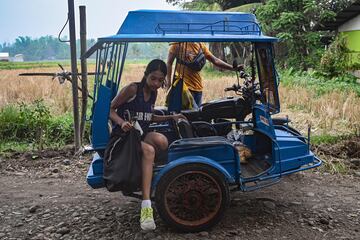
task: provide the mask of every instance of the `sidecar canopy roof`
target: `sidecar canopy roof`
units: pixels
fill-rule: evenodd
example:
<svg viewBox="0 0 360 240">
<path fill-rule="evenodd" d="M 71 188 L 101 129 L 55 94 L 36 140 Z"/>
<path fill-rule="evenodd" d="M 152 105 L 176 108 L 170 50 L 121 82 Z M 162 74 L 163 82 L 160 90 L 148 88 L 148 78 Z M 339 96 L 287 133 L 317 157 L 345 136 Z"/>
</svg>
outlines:
<svg viewBox="0 0 360 240">
<path fill-rule="evenodd" d="M 256 19 L 255 15 L 246 13 L 228 12 L 183 11 L 159 10 L 138 10 L 136 11 L 130 11 L 127 16 L 116 35 L 99 38 L 96 44 L 87 51 L 83 57 L 88 57 L 105 43 L 118 42 L 274 42 L 279 39 L 262 35 L 261 29 Z"/>
</svg>

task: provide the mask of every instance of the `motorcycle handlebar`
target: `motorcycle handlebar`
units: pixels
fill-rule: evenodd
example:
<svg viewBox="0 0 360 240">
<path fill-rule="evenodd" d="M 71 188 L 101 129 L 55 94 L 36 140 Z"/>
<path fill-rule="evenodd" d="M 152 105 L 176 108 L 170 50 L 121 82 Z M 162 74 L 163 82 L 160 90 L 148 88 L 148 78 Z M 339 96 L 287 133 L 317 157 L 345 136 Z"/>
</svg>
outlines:
<svg viewBox="0 0 360 240">
<path fill-rule="evenodd" d="M 225 88 L 224 91 L 231 91 L 235 89 L 232 87 L 228 87 L 230 88 Z"/>
<path fill-rule="evenodd" d="M 240 77 L 242 78 L 246 78 L 250 76 L 249 75 L 243 71 L 238 72 L 240 73 Z"/>
<path fill-rule="evenodd" d="M 234 86 L 226 88 L 225 87 L 224 91 L 237 91 L 242 88 L 241 87 L 241 86 L 232 85 Z"/>
</svg>

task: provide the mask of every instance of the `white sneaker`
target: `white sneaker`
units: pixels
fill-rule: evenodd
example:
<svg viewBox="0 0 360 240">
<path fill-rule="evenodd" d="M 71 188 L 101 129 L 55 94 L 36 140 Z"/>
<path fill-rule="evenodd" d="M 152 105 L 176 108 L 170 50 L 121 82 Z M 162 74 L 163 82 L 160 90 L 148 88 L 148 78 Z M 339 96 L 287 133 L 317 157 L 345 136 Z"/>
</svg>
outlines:
<svg viewBox="0 0 360 240">
<path fill-rule="evenodd" d="M 140 221 L 141 229 L 146 231 L 149 230 L 155 230 L 156 227 L 153 216 L 153 209 L 150 207 L 144 207 L 146 208 L 141 208 L 141 214 Z"/>
</svg>

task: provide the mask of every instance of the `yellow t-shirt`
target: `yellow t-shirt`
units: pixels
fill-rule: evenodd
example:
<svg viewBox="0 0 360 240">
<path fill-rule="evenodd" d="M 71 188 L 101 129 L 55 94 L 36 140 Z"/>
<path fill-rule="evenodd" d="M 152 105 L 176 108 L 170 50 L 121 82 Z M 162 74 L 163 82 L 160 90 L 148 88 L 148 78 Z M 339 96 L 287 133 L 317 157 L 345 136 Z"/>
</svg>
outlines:
<svg viewBox="0 0 360 240">
<path fill-rule="evenodd" d="M 197 43 L 189 42 L 187 43 L 174 43 L 170 44 L 169 52 L 173 54 L 178 58 L 182 59 L 183 61 L 187 61 L 191 62 L 198 54 L 200 49 L 201 48 L 206 58 L 210 57 L 211 53 L 206 46 L 202 43 Z M 190 90 L 195 91 L 202 91 L 203 89 L 202 79 L 199 71 L 195 71 L 189 68 L 184 65 L 178 63 L 175 70 L 175 78 L 182 76 L 185 83 Z"/>
</svg>

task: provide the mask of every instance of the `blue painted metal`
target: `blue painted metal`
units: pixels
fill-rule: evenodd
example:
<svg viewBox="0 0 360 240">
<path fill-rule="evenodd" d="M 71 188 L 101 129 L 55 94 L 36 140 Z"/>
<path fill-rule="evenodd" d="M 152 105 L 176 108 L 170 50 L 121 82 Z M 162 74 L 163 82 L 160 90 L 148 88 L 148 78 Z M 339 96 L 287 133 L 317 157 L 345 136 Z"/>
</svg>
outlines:
<svg viewBox="0 0 360 240">
<path fill-rule="evenodd" d="M 227 139 L 223 137 L 204 137 L 200 138 L 181 139 L 176 141 L 170 145 L 168 152 L 168 162 L 176 161 L 178 159 L 189 156 L 200 156 L 211 160 L 216 162 L 222 166 L 227 172 L 233 178 L 238 181 L 239 177 L 240 170 L 239 157 L 237 151 Z"/>
<path fill-rule="evenodd" d="M 90 186 L 95 189 L 105 187 L 105 184 L 103 178 L 103 158 L 97 153 L 95 153 L 93 157 L 92 163 L 90 165 L 87 175 L 87 181 Z"/>
<path fill-rule="evenodd" d="M 91 143 L 94 150 L 104 150 L 109 138 L 109 114 L 110 104 L 112 100 L 117 94 L 124 64 L 128 43 L 120 43 L 118 44 L 106 44 L 101 50 L 100 48 L 97 54 L 97 65 L 96 67 L 97 71 L 103 73 L 96 76 L 94 86 L 94 101 L 91 118 Z"/>
<path fill-rule="evenodd" d="M 220 164 L 214 160 L 209 158 L 196 155 L 193 156 L 189 155 L 191 156 L 180 157 L 182 158 L 175 159 L 167 164 L 156 172 L 154 174 L 152 184 L 152 189 L 155 189 L 162 176 L 171 170 L 178 166 L 188 164 L 192 164 L 194 163 L 207 165 L 211 167 L 212 167 L 220 172 L 224 175 L 226 181 L 231 184 L 236 182 L 233 176 L 231 176 L 225 168 Z"/>
<path fill-rule="evenodd" d="M 319 158 L 315 156 L 311 153 L 311 154 L 313 157 L 313 161 L 308 163 L 307 165 L 301 166 L 299 168 L 282 172 L 282 176 L 287 175 L 298 172 L 307 170 L 318 167 L 322 165 L 322 160 Z"/>
<path fill-rule="evenodd" d="M 138 42 L 147 41 L 155 42 L 159 41 L 163 41 L 167 42 L 172 41 L 200 41 L 204 42 L 211 41 L 237 41 L 272 42 L 277 41 L 277 38 L 269 37 L 262 35 L 260 27 L 254 15 L 246 13 L 222 12 L 171 11 L 151 10 L 130 11 L 116 35 L 99 39 L 99 41 L 121 41 L 130 42 L 134 41 Z"/>
<path fill-rule="evenodd" d="M 277 177 L 272 177 L 272 178 L 260 181 L 259 179 L 252 181 L 251 182 L 251 183 L 255 182 L 256 183 L 255 185 L 247 186 L 245 181 L 242 181 L 242 184 L 240 188 L 242 191 L 246 191 L 247 192 L 256 190 L 267 187 L 271 186 L 281 181 L 281 177 L 279 176 Z"/>
<path fill-rule="evenodd" d="M 279 152 L 281 161 L 280 162 L 281 171 L 283 172 L 298 168 L 302 166 L 310 163 L 314 161 L 314 156 L 308 148 L 308 143 L 304 142 L 302 138 L 297 137 L 293 135 L 287 131 L 276 129 L 275 132 L 276 137 L 276 141 L 279 147 Z"/>
<path fill-rule="evenodd" d="M 128 47 L 128 43 L 126 43 L 128 42 L 124 43 L 124 48 L 122 56 L 122 59 L 120 67 L 120 71 L 117 76 L 118 76 L 118 78 L 116 82 L 116 91 L 118 91 L 118 87 L 119 88 L 122 75 L 125 62 L 125 60 L 127 52 Z"/>
<path fill-rule="evenodd" d="M 96 44 L 85 53 L 81 58 L 87 58 L 94 52 L 102 47 L 104 43 L 129 42 L 277 42 L 277 38 L 266 36 L 262 34 L 261 29 L 256 19 L 255 15 L 246 13 L 224 12 L 209 12 L 203 11 L 199 12 L 179 11 L 147 10 L 139 10 L 137 11 L 130 11 L 127 16 L 116 35 L 99 38 Z"/>
<path fill-rule="evenodd" d="M 160 34 L 165 35 L 171 33 L 192 33 L 197 34 L 202 33 L 215 35 L 217 33 L 244 35 L 261 35 L 261 30 L 256 20 L 255 15 L 247 13 L 225 12 L 188 11 L 158 10 L 138 10 L 136 11 L 130 11 L 117 33 L 118 34 Z"/>
<path fill-rule="evenodd" d="M 162 176 L 172 169 L 182 165 L 196 163 L 205 164 L 221 172 L 228 183 L 238 185 L 240 190 L 249 191 L 269 186 L 279 181 L 283 175 L 305 170 L 319 166 L 322 162 L 309 149 L 309 140 L 287 126 L 278 126 L 273 124 L 270 114 L 277 113 L 280 109 L 277 89 L 278 79 L 274 66 L 271 43 L 278 39 L 263 35 L 254 15 L 241 13 L 207 12 L 161 11 L 150 11 L 143 10 L 130 12 L 116 35 L 100 39 L 83 57 L 87 57 L 97 50 L 97 72 L 103 73 L 95 76 L 93 113 L 91 118 L 92 124 L 92 148 L 99 152 L 103 151 L 109 139 L 108 120 L 110 103 L 118 91 L 125 60 L 128 42 L 169 42 L 173 41 L 186 42 L 241 42 L 245 41 L 255 43 L 255 49 L 264 48 L 270 54 L 272 70 L 272 87 L 275 92 L 273 105 L 268 102 L 253 105 L 253 118 L 252 122 L 254 135 L 244 137 L 245 144 L 249 146 L 256 153 L 261 153 L 265 148 L 268 155 L 266 160 L 270 164 L 269 168 L 255 176 L 245 178 L 241 176 L 241 167 L 237 150 L 224 137 L 213 137 L 175 140 L 176 136 L 173 127 L 169 122 L 149 127 L 166 135 L 171 144 L 168 153 L 168 161 L 166 165 L 155 169 L 152 186 L 155 188 Z M 87 175 L 87 180 L 90 186 L 97 188 L 104 186 L 103 176 L 103 158 L 96 152 Z M 254 186 L 248 186 L 253 183 L 259 183 Z"/>
<path fill-rule="evenodd" d="M 255 116 L 254 121 L 254 129 L 268 136 L 272 139 L 275 139 L 275 133 L 270 114 L 268 107 L 265 105 L 255 104 L 253 107 L 253 116 Z"/>
<path fill-rule="evenodd" d="M 101 43 L 106 42 L 186 42 L 246 42 L 276 42 L 277 40 L 276 38 L 264 36 L 242 35 L 233 35 L 219 34 L 215 35 L 207 34 L 183 34 L 179 35 L 173 34 L 164 35 L 158 34 L 137 34 L 139 35 L 131 34 L 123 34 L 119 35 L 115 35 L 107 37 L 99 38 L 97 41 Z"/>
<path fill-rule="evenodd" d="M 298 172 L 304 171 L 321 166 L 322 162 L 323 161 L 319 158 L 315 156 L 312 162 L 308 164 L 301 166 L 298 168 L 291 170 L 286 171 L 276 174 L 268 174 L 260 177 L 255 180 L 249 181 L 242 181 L 242 183 L 252 182 L 256 181 L 258 182 L 265 181 L 273 179 L 276 181 L 283 176 L 284 176 Z M 249 191 L 249 189 L 245 187 L 241 190 L 248 191 Z M 262 187 L 258 187 L 250 190 L 254 190 L 260 188 Z"/>
<path fill-rule="evenodd" d="M 265 103 L 263 102 L 268 108 L 272 114 L 276 114 L 276 113 L 280 112 L 280 104 L 278 90 L 279 77 L 276 71 L 274 62 L 273 53 L 273 47 L 271 43 L 267 42 L 265 43 L 255 43 L 255 47 L 257 63 L 259 79 L 262 96 L 266 96 L 265 99 Z M 266 54 L 266 58 L 261 60 L 260 51 Z M 267 69 L 266 76 L 262 76 L 263 72 L 259 69 Z M 265 61 L 263 60 L 267 60 L 267 62 L 260 63 L 260 61 Z M 270 89 L 274 91 L 270 93 Z"/>
<path fill-rule="evenodd" d="M 107 143 L 109 139 L 109 129 L 108 122 L 110 109 L 110 105 L 112 93 L 111 89 L 105 86 L 100 85 L 98 89 L 98 95 L 96 103 L 94 105 L 91 128 L 92 130 L 92 140 L 91 138 L 92 147 L 96 150 L 105 148 Z"/>
</svg>

